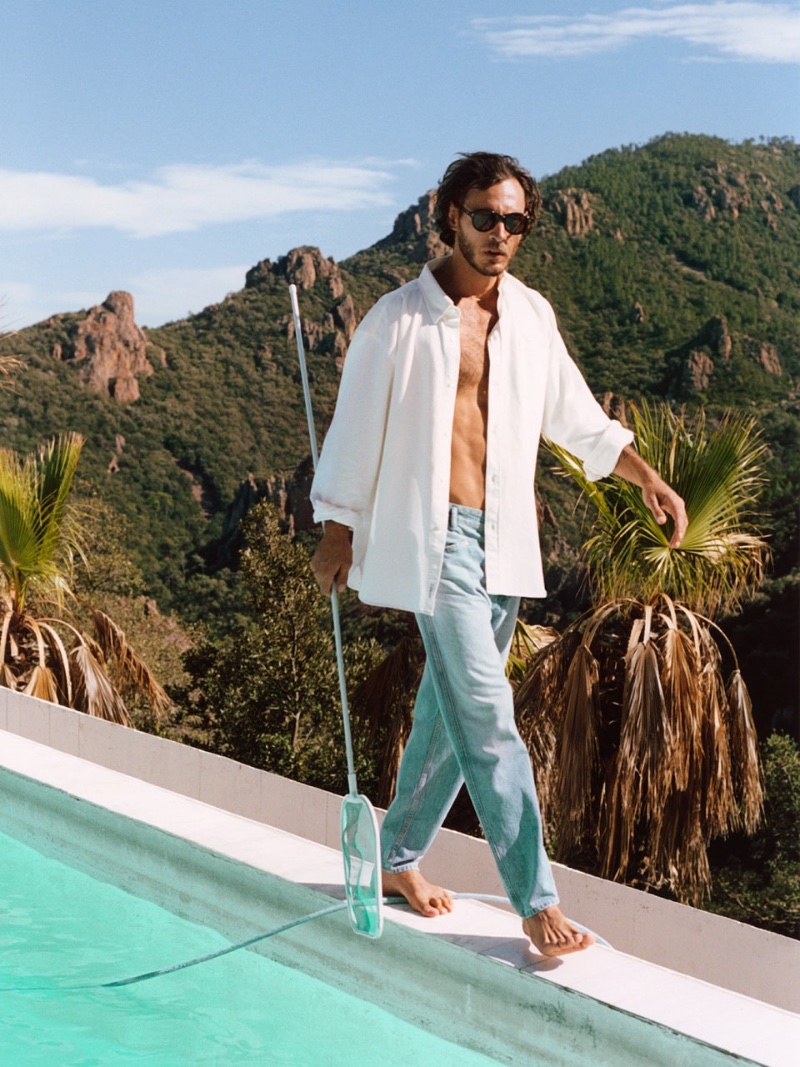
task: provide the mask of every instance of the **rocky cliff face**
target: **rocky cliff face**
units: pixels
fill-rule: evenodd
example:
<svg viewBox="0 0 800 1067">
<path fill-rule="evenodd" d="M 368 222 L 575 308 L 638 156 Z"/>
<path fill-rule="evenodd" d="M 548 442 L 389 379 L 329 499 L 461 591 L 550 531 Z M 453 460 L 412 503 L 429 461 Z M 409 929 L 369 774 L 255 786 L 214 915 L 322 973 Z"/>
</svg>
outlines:
<svg viewBox="0 0 800 1067">
<path fill-rule="evenodd" d="M 400 246 L 411 262 L 420 263 L 448 254 L 451 250 L 441 241 L 435 221 L 436 190 L 429 190 L 414 204 L 397 216 L 391 234 L 376 244 L 378 248 Z"/>
<path fill-rule="evenodd" d="M 707 391 L 717 369 L 730 364 L 734 349 L 759 365 L 764 371 L 773 376 L 781 376 L 783 371 L 777 349 L 773 344 L 743 334 L 732 336 L 726 318 L 714 315 L 703 327 L 684 350 L 684 362 L 678 389 L 684 396 Z"/>
<path fill-rule="evenodd" d="M 62 360 L 84 363 L 80 373 L 82 380 L 95 392 L 109 395 L 122 404 L 132 402 L 139 398 L 139 376 L 149 377 L 155 372 L 148 358 L 148 341 L 135 322 L 133 297 L 127 292 L 113 291 L 103 304 L 90 309 L 86 318 L 72 326 L 68 343 L 54 345 L 53 355 Z"/>
<path fill-rule="evenodd" d="M 545 206 L 565 228 L 570 236 L 585 236 L 594 228 L 594 210 L 592 194 L 585 190 L 569 188 L 557 192 L 554 196 L 547 200 Z"/>
<path fill-rule="evenodd" d="M 310 290 L 321 280 L 327 280 L 331 296 L 336 300 L 344 294 L 344 286 L 338 266 L 333 259 L 326 258 L 318 248 L 310 246 L 303 246 L 294 249 L 274 263 L 268 259 L 262 260 L 247 272 L 245 282 L 245 289 L 257 288 L 267 280 L 276 277 L 282 277 L 286 279 L 287 284 L 295 284 L 299 290 Z"/>
<path fill-rule="evenodd" d="M 767 224 L 772 229 L 777 229 L 779 215 L 785 207 L 766 174 L 755 172 L 749 174 L 738 168 L 731 167 L 720 160 L 704 166 L 700 180 L 692 194 L 692 202 L 701 213 L 706 222 L 712 222 L 727 215 L 735 220 L 743 212 L 755 209 L 763 213 Z"/>
</svg>

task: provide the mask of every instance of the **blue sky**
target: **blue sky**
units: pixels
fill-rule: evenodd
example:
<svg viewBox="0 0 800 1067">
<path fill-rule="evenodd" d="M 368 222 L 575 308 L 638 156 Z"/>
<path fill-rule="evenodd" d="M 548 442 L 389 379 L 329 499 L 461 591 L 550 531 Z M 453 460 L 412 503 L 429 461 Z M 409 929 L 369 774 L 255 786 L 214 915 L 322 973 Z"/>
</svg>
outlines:
<svg viewBox="0 0 800 1067">
<path fill-rule="evenodd" d="M 541 177 L 610 147 L 646 141 L 666 131 L 707 133 L 733 139 L 800 135 L 800 3 L 577 0 L 407 0 L 402 4 L 362 0 L 3 0 L 0 111 L 0 328 L 17 328 L 59 312 L 99 304 L 112 288 L 132 291 L 140 324 L 154 326 L 198 310 L 243 286 L 247 268 L 302 244 L 317 244 L 325 254 L 342 259 L 388 234 L 396 215 L 435 184 L 456 152 L 480 149 L 509 152 Z"/>
</svg>

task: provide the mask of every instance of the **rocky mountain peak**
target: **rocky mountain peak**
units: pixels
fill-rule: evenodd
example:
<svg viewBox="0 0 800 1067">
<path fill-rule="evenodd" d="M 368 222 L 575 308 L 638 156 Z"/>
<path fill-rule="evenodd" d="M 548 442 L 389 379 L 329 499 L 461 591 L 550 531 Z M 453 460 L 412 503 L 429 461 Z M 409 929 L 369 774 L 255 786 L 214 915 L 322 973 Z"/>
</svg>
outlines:
<svg viewBox="0 0 800 1067">
<path fill-rule="evenodd" d="M 320 280 L 327 279 L 331 295 L 336 299 L 343 295 L 344 287 L 338 266 L 333 259 L 325 257 L 318 247 L 311 246 L 303 246 L 291 250 L 287 255 L 280 258 L 274 263 L 268 259 L 262 260 L 246 273 L 245 288 L 256 288 L 267 280 L 277 276 L 285 279 L 287 283 L 294 284 L 301 290 L 311 289 Z"/>
<path fill-rule="evenodd" d="M 152 375 L 154 370 L 147 357 L 148 341 L 135 321 L 133 296 L 126 291 L 112 291 L 103 303 L 90 309 L 85 319 L 73 324 L 67 344 L 56 344 L 52 352 L 55 357 L 65 361 L 86 362 L 81 371 L 81 379 L 95 392 L 110 395 L 120 403 L 136 402 L 140 394 L 138 377 Z"/>
<path fill-rule="evenodd" d="M 419 200 L 397 216 L 391 234 L 378 243 L 377 247 L 401 246 L 412 262 L 426 262 L 431 259 L 448 254 L 451 250 L 440 239 L 435 219 L 436 190 L 428 190 Z"/>
</svg>

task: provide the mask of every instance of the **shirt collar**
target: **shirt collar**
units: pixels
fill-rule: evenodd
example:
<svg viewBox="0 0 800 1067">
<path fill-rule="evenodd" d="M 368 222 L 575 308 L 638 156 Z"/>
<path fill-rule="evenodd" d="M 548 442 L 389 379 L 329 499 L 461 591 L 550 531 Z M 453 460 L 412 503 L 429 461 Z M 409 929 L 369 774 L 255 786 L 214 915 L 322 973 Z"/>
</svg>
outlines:
<svg viewBox="0 0 800 1067">
<path fill-rule="evenodd" d="M 457 312 L 457 308 L 438 283 L 433 272 L 439 266 L 449 257 L 445 256 L 430 261 L 426 263 L 420 275 L 418 282 L 428 309 L 434 321 L 438 322 L 449 313 Z M 499 277 L 498 288 L 498 296 L 502 298 L 506 277 L 506 271 Z"/>
</svg>

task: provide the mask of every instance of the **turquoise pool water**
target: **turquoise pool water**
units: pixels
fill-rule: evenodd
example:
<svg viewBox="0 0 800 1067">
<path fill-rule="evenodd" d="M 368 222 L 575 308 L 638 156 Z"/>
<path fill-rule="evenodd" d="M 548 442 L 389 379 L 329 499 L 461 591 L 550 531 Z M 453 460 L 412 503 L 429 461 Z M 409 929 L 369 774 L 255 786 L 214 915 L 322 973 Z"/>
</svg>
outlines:
<svg viewBox="0 0 800 1067">
<path fill-rule="evenodd" d="M 170 965 L 224 947 L 228 942 L 214 930 L 186 921 L 155 905 L 61 863 L 0 832 L 2 871 L 0 882 L 0 1063 L 5 1067 L 111 1067 L 125 1064 L 176 1067 L 180 1065 L 301 1065 L 305 1067 L 357 1067 L 382 1061 L 436 1067 L 488 1067 L 499 1062 L 424 1032 L 373 1005 L 255 953 L 243 951 L 180 972 L 121 989 L 64 990 L 66 986 L 108 982 Z"/>
</svg>

